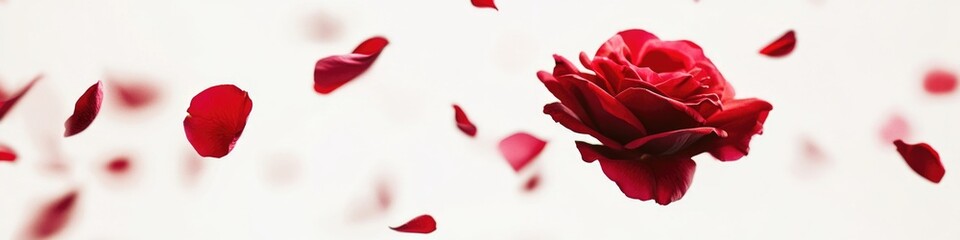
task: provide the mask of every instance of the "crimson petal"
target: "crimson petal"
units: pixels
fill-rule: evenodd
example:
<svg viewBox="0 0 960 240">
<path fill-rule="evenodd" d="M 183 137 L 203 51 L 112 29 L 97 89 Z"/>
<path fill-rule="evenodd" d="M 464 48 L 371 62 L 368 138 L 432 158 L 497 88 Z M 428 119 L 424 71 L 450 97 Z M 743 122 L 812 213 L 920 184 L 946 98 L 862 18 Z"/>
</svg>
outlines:
<svg viewBox="0 0 960 240">
<path fill-rule="evenodd" d="M 399 232 L 414 233 L 419 233 L 426 234 L 431 233 L 436 230 L 436 221 L 432 216 L 428 215 L 422 215 L 415 218 L 400 226 L 396 227 L 389 227 L 392 229 Z"/>
<path fill-rule="evenodd" d="M 791 53 L 794 49 L 796 45 L 796 38 L 795 33 L 792 29 L 778 39 L 768 45 L 759 51 L 762 54 L 771 57 L 782 57 L 787 55 Z"/>
<path fill-rule="evenodd" d="M 127 157 L 118 157 L 106 163 L 106 170 L 112 174 L 117 175 L 121 175 L 127 172 L 130 168 L 131 163 Z"/>
<path fill-rule="evenodd" d="M 59 198 L 54 201 L 47 204 L 40 212 L 27 230 L 28 238 L 31 239 L 45 239 L 57 234 L 59 232 L 65 227 L 73 214 L 78 193 L 74 190 Z"/>
<path fill-rule="evenodd" d="M 710 150 L 711 155 L 722 161 L 732 161 L 737 160 L 748 154 L 749 150 L 749 143 L 753 135 L 762 133 L 763 124 L 772 108 L 771 104 L 765 101 L 758 99 L 751 98 L 749 99 L 740 99 L 724 102 L 724 110 L 708 118 L 705 125 L 717 128 L 727 132 L 728 136 L 719 140 L 716 144 L 716 148 Z"/>
<path fill-rule="evenodd" d="M 9 147 L 5 145 L 0 145 L 0 162 L 5 161 L 11 162 L 15 162 L 17 159 L 17 155 L 15 151 Z"/>
<path fill-rule="evenodd" d="M 77 134 L 87 129 L 97 116 L 100 109 L 103 97 L 102 86 L 102 82 L 98 81 L 97 83 L 89 87 L 79 99 L 77 100 L 73 114 L 68 118 L 64 125 L 65 127 L 64 137 L 69 137 Z"/>
<path fill-rule="evenodd" d="M 252 102 L 247 92 L 233 85 L 217 85 L 202 91 L 193 98 L 187 111 L 189 115 L 184 120 L 184 129 L 188 140 L 200 156 L 220 158 L 226 155 L 231 151 L 244 130 L 249 114 L 252 109 Z"/>
<path fill-rule="evenodd" d="M 943 70 L 936 69 L 938 70 L 931 70 L 926 76 L 924 80 L 924 88 L 928 93 L 933 94 L 948 94 L 953 92 L 957 87 L 957 76 L 950 72 Z"/>
<path fill-rule="evenodd" d="M 453 107 L 455 111 L 455 119 L 457 126 L 460 130 L 466 134 L 471 137 L 475 136 L 477 132 L 476 126 L 470 121 L 465 113 L 460 106 L 454 104 Z"/>
<path fill-rule="evenodd" d="M 494 0 L 471 0 L 472 5 L 479 8 L 491 8 L 497 10 L 499 9 L 495 6 Z"/>
<path fill-rule="evenodd" d="M 112 88 L 116 92 L 122 106 L 131 109 L 137 109 L 142 108 L 151 104 L 157 99 L 159 94 L 154 86 L 144 82 L 132 83 L 123 83 L 111 80 L 110 85 Z"/>
<path fill-rule="evenodd" d="M 901 140 L 897 140 L 893 142 L 897 149 L 897 150 L 914 172 L 915 172 L 933 183 L 939 183 L 942 179 L 945 173 L 945 170 L 941 162 L 939 154 L 932 147 L 925 143 L 909 144 L 906 143 Z"/>
<path fill-rule="evenodd" d="M 380 37 L 373 37 L 363 42 L 350 54 L 329 56 L 318 60 L 315 66 L 314 77 L 314 88 L 316 92 L 323 94 L 328 94 L 357 77 L 369 69 L 389 42 L 386 38 Z"/>
<path fill-rule="evenodd" d="M 601 134 L 595 130 L 585 125 L 580 118 L 579 118 L 568 108 L 560 102 L 556 102 L 545 105 L 543 112 L 549 115 L 558 123 L 574 132 L 592 136 L 605 145 L 616 148 L 622 148 L 620 143 Z"/>
<path fill-rule="evenodd" d="M 639 149 L 643 152 L 658 155 L 668 155 L 676 153 L 687 148 L 703 138 L 712 135 L 720 137 L 726 137 L 726 132 L 717 128 L 709 127 L 699 127 L 695 128 L 691 128 L 675 130 L 646 136 L 630 142 L 626 146 L 627 149 Z M 692 154 L 698 154 L 701 152 L 689 153 Z"/>
<path fill-rule="evenodd" d="M 529 192 L 536 190 L 539 186 L 541 179 L 541 174 L 538 173 L 533 175 L 528 179 L 526 181 L 523 187 L 524 191 Z"/>
<path fill-rule="evenodd" d="M 4 117 L 27 92 L 34 86 L 36 82 L 43 78 L 43 75 L 38 75 L 32 80 L 21 90 L 13 94 L 10 98 L 1 100 L 3 101 L 0 104 L 0 119 L 1 121 Z"/>
<path fill-rule="evenodd" d="M 615 182 L 622 192 L 628 197 L 645 201 L 653 199 L 659 204 L 666 205 L 682 198 L 692 182 L 696 164 L 693 160 L 688 158 L 665 159 L 651 158 L 624 158 L 615 151 L 602 146 L 588 144 L 583 142 L 577 142 L 577 146 L 585 161 L 599 160 L 603 173 L 611 180 Z"/>
<path fill-rule="evenodd" d="M 527 133 L 520 132 L 509 136 L 499 142 L 499 149 L 501 153 L 515 171 L 519 172 L 524 167 L 535 159 L 543 149 L 547 142 L 539 139 Z"/>
</svg>

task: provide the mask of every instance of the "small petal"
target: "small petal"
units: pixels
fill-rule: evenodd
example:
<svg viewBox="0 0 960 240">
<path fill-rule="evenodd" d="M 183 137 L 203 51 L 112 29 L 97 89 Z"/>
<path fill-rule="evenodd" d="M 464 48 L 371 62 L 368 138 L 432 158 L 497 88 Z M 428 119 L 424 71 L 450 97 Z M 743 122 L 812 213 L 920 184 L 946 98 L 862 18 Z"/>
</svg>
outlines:
<svg viewBox="0 0 960 240">
<path fill-rule="evenodd" d="M 474 137 L 477 133 L 477 129 L 475 125 L 470 121 L 465 113 L 460 106 L 454 104 L 453 107 L 455 111 L 455 118 L 456 124 L 459 129 L 470 137 Z"/>
<path fill-rule="evenodd" d="M 911 135 L 910 125 L 906 119 L 902 115 L 898 114 L 892 114 L 884 124 L 881 128 L 880 133 L 881 140 L 883 143 L 890 144 L 888 143 L 900 139 L 908 139 Z"/>
<path fill-rule="evenodd" d="M 386 38 L 380 37 L 373 37 L 363 42 L 350 54 L 331 56 L 318 60 L 315 66 L 314 77 L 314 88 L 316 92 L 323 94 L 328 94 L 364 73 L 368 69 L 369 69 L 389 42 Z"/>
<path fill-rule="evenodd" d="M 10 98 L 3 99 L 0 103 L 0 120 L 2 120 L 5 116 L 16 104 L 35 84 L 38 81 L 44 77 L 42 75 L 38 75 L 32 80 L 23 88 L 19 91 L 10 96 Z"/>
<path fill-rule="evenodd" d="M 15 151 L 11 148 L 5 145 L 0 145 L 0 162 L 6 161 L 11 162 L 15 162 L 17 159 L 17 155 Z"/>
<path fill-rule="evenodd" d="M 421 215 L 400 226 L 396 227 L 390 227 L 394 230 L 400 232 L 413 233 L 417 233 L 426 234 L 431 233 L 436 230 L 436 224 L 435 220 L 432 216 L 428 215 Z"/>
<path fill-rule="evenodd" d="M 500 141 L 499 145 L 499 149 L 501 153 L 514 170 L 518 172 L 538 156 L 545 146 L 547 142 L 546 142 L 526 133 L 520 132 L 521 133 L 516 133 Z"/>
<path fill-rule="evenodd" d="M 191 104 L 187 111 L 188 115 L 184 120 L 184 129 L 188 140 L 200 156 L 220 158 L 226 155 L 231 151 L 244 130 L 249 115 L 252 108 L 252 102 L 247 92 L 233 85 L 218 85 L 207 89 L 199 93 L 192 99 Z"/>
<path fill-rule="evenodd" d="M 945 174 L 945 170 L 941 162 L 939 154 L 932 147 L 925 143 L 909 144 L 905 143 L 901 140 L 897 140 L 893 142 L 897 149 L 897 150 L 914 172 L 915 172 L 933 183 L 939 183 Z"/>
<path fill-rule="evenodd" d="M 792 29 L 778 39 L 768 45 L 759 51 L 762 54 L 771 57 L 782 57 L 787 55 L 791 53 L 794 49 L 796 45 L 796 38 L 795 33 Z"/>
<path fill-rule="evenodd" d="M 924 82 L 924 89 L 930 94 L 939 95 L 952 93 L 957 87 L 957 76 L 950 72 L 943 70 L 936 69 L 938 70 L 931 70 L 926 76 Z"/>
<path fill-rule="evenodd" d="M 146 82 L 128 82 L 110 81 L 109 84 L 116 93 L 117 99 L 119 99 L 122 106 L 128 109 L 140 109 L 150 105 L 156 101 L 159 95 L 156 87 Z"/>
<path fill-rule="evenodd" d="M 529 178 L 525 181 L 523 189 L 527 192 L 531 192 L 537 189 L 539 186 L 541 179 L 541 174 L 537 173 L 539 174 L 535 174 Z"/>
<path fill-rule="evenodd" d="M 67 224 L 70 220 L 75 208 L 78 193 L 74 190 L 59 198 L 43 207 L 27 230 L 26 234 L 28 239 L 45 239 L 53 236 L 60 232 Z"/>
<path fill-rule="evenodd" d="M 478 8 L 491 8 L 497 10 L 499 9 L 495 6 L 494 0 L 471 0 L 472 5 Z"/>
<path fill-rule="evenodd" d="M 97 116 L 100 110 L 103 97 L 102 82 L 99 81 L 87 89 L 84 93 L 77 101 L 75 105 L 74 113 L 69 117 L 65 123 L 65 129 L 64 137 L 69 137 L 77 134 L 87 129 Z"/>
<path fill-rule="evenodd" d="M 130 170 L 131 166 L 130 160 L 126 157 L 121 156 L 113 159 L 107 163 L 105 167 L 108 172 L 114 175 L 122 175 L 126 173 Z"/>
</svg>

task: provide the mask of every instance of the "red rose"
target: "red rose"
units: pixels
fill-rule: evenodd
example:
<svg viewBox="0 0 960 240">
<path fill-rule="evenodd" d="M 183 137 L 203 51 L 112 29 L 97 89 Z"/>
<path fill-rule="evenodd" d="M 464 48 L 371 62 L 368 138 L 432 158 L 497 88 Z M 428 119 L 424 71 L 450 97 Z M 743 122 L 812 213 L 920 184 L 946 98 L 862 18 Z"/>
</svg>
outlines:
<svg viewBox="0 0 960 240">
<path fill-rule="evenodd" d="M 707 151 L 722 162 L 736 160 L 748 154 L 749 143 L 753 135 L 761 133 L 763 124 L 773 105 L 759 99 L 735 99 L 733 89 L 703 52 L 699 46 L 689 41 L 661 41 L 654 35 L 642 30 L 628 30 L 619 33 L 602 45 L 592 60 L 583 52 L 579 60 L 590 72 L 582 72 L 565 58 L 555 55 L 556 65 L 553 72 L 539 71 L 538 76 L 547 89 L 561 101 L 544 106 L 544 112 L 571 131 L 595 137 L 603 145 L 594 145 L 579 141 L 575 142 L 585 162 L 598 160 L 605 175 L 617 184 L 627 197 L 643 200 L 655 199 L 657 203 L 665 205 L 682 197 L 691 184 L 696 165 L 692 157 Z"/>
</svg>

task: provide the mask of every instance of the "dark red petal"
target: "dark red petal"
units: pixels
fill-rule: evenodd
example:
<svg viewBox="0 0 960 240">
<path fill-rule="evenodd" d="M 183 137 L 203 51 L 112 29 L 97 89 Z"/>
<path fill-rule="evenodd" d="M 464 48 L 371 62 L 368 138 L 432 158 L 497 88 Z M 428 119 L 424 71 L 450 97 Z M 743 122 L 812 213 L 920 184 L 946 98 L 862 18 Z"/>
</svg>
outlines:
<svg viewBox="0 0 960 240">
<path fill-rule="evenodd" d="M 78 193 L 74 190 L 59 198 L 43 207 L 27 230 L 27 238 L 32 239 L 45 239 L 54 236 L 65 227 L 73 214 Z"/>
<path fill-rule="evenodd" d="M 113 159 L 106 164 L 106 170 L 110 173 L 116 175 L 120 175 L 124 174 L 128 172 L 131 164 L 128 158 L 122 156 Z"/>
<path fill-rule="evenodd" d="M 5 145 L 0 145 L 0 162 L 5 161 L 11 162 L 15 162 L 17 159 L 17 155 L 15 151 L 9 147 Z"/>
<path fill-rule="evenodd" d="M 950 72 L 943 70 L 936 69 L 938 70 L 931 70 L 926 76 L 924 82 L 924 88 L 928 93 L 933 94 L 948 94 L 953 92 L 957 87 L 957 76 Z"/>
<path fill-rule="evenodd" d="M 683 103 L 662 95 L 660 95 L 644 88 L 630 88 L 617 95 L 616 99 L 629 109 L 639 119 L 648 132 L 663 132 L 678 129 L 689 128 L 701 126 L 706 120 L 696 111 Z"/>
<path fill-rule="evenodd" d="M 796 45 L 796 40 L 795 33 L 792 29 L 778 39 L 768 45 L 759 51 L 761 54 L 772 57 L 782 57 L 787 55 L 791 53 L 794 49 Z"/>
<path fill-rule="evenodd" d="M 655 35 L 643 30 L 635 29 L 620 32 L 605 42 L 598 50 L 595 55 L 598 57 L 605 57 L 616 60 L 622 57 L 627 58 L 631 62 L 635 63 L 640 56 L 638 54 L 646 43 L 650 41 L 660 41 Z"/>
<path fill-rule="evenodd" d="M 491 8 L 497 10 L 499 9 L 495 6 L 494 0 L 471 0 L 472 5 L 479 8 Z"/>
<path fill-rule="evenodd" d="M 514 170 L 518 172 L 538 156 L 545 146 L 547 142 L 539 139 L 529 134 L 523 132 L 519 132 L 509 136 L 500 141 L 499 145 L 499 149 L 504 158 L 505 158 Z"/>
<path fill-rule="evenodd" d="M 69 137 L 79 133 L 87 129 L 97 116 L 100 109 L 103 97 L 102 82 L 98 81 L 97 83 L 89 87 L 79 99 L 77 100 L 73 114 L 68 118 L 64 124 L 65 128 L 64 137 Z"/>
<path fill-rule="evenodd" d="M 146 82 L 129 82 L 109 81 L 110 85 L 117 95 L 121 106 L 131 109 L 137 109 L 145 107 L 155 102 L 159 95 L 156 87 Z"/>
<path fill-rule="evenodd" d="M 19 91 L 13 94 L 10 98 L 5 99 L 4 98 L 0 104 L 0 120 L 2 120 L 5 116 L 28 91 L 34 86 L 36 82 L 43 78 L 43 75 L 38 75 L 32 80 L 23 88 Z"/>
<path fill-rule="evenodd" d="M 555 102 L 544 106 L 544 113 L 550 115 L 553 119 L 555 121 L 574 132 L 592 136 L 605 145 L 614 148 L 622 148 L 620 143 L 601 134 L 594 129 L 587 126 L 576 116 L 575 116 L 571 110 L 561 103 Z"/>
<path fill-rule="evenodd" d="M 928 180 L 935 183 L 939 183 L 942 179 L 945 173 L 945 170 L 941 162 L 939 154 L 932 147 L 925 143 L 909 144 L 904 143 L 902 140 L 897 140 L 893 142 L 897 149 L 897 150 L 907 163 L 915 172 Z"/>
<path fill-rule="evenodd" d="M 562 83 L 569 84 L 570 88 L 569 91 L 580 98 L 583 105 L 587 111 L 588 116 L 591 117 L 595 124 L 595 128 L 606 136 L 622 142 L 630 141 L 647 134 L 647 132 L 643 125 L 632 112 L 615 98 L 596 85 L 585 79 L 572 75 L 566 75 L 558 80 Z M 578 114 L 578 117 L 584 117 Z"/>
<path fill-rule="evenodd" d="M 541 180 L 541 174 L 538 173 L 533 175 L 529 178 L 527 180 L 524 184 L 524 191 L 529 192 L 531 192 L 537 189 Z"/>
<path fill-rule="evenodd" d="M 581 102 L 580 97 L 575 96 L 564 83 L 562 83 L 553 75 L 544 71 L 540 71 L 536 74 L 546 88 L 565 106 L 587 126 L 594 126 L 592 119 L 586 112 L 585 108 Z"/>
<path fill-rule="evenodd" d="M 748 154 L 749 150 L 749 143 L 753 135 L 762 133 L 763 126 L 768 114 L 772 109 L 772 105 L 762 100 L 752 99 L 741 99 L 724 102 L 724 110 L 708 118 L 705 125 L 714 127 L 726 131 L 728 136 L 719 140 L 714 148 L 709 152 L 717 159 L 723 161 L 730 161 L 737 160 Z"/>
<path fill-rule="evenodd" d="M 626 149 L 637 149 L 644 153 L 658 155 L 668 155 L 676 153 L 686 149 L 691 146 L 704 137 L 711 135 L 722 137 L 726 137 L 726 133 L 722 130 L 711 127 L 698 127 L 696 128 L 691 128 L 675 130 L 646 136 L 631 142 L 626 145 Z M 691 155 L 692 156 L 703 152 L 696 152 Z"/>
<path fill-rule="evenodd" d="M 910 137 L 910 127 L 908 122 L 902 115 L 898 114 L 892 114 L 884 124 L 881 128 L 880 133 L 881 141 L 884 143 L 888 143 L 900 139 L 906 139 Z"/>
<path fill-rule="evenodd" d="M 315 66 L 314 79 L 314 89 L 319 93 L 324 94 L 328 94 L 362 74 L 373 64 L 387 44 L 389 43 L 387 39 L 382 37 L 373 37 L 363 42 L 350 54 L 329 56 L 318 60 Z"/>
<path fill-rule="evenodd" d="M 584 158 L 590 157 L 598 160 L 605 175 L 617 184 L 621 191 L 628 197 L 645 201 L 653 199 L 659 204 L 666 205 L 683 197 L 692 182 L 696 164 L 692 159 L 684 158 L 677 159 L 639 158 L 631 158 L 625 159 L 610 153 L 615 151 L 599 146 L 578 142 L 577 146 Z"/>
<path fill-rule="evenodd" d="M 470 121 L 465 113 L 460 106 L 454 104 L 453 107 L 455 111 L 455 120 L 458 128 L 463 132 L 469 136 L 473 137 L 477 134 L 477 129 L 475 125 Z"/>
<path fill-rule="evenodd" d="M 419 233 L 426 234 L 431 233 L 436 230 L 436 224 L 435 220 L 432 216 L 428 215 L 421 215 L 400 226 L 396 227 L 392 227 L 390 228 L 398 232 L 415 233 Z"/>
<path fill-rule="evenodd" d="M 554 57 L 555 62 L 555 66 L 553 72 L 553 76 L 559 76 L 571 74 L 580 74 L 580 72 L 575 65 L 567 60 L 567 59 L 561 56 L 555 54 Z"/>
<path fill-rule="evenodd" d="M 225 156 L 231 151 L 244 130 L 248 116 L 252 108 L 252 102 L 247 93 L 234 85 L 218 85 L 207 89 L 199 93 L 192 99 L 191 104 L 187 111 L 188 115 L 184 120 L 184 127 L 187 139 L 200 156 L 219 158 Z"/>
</svg>

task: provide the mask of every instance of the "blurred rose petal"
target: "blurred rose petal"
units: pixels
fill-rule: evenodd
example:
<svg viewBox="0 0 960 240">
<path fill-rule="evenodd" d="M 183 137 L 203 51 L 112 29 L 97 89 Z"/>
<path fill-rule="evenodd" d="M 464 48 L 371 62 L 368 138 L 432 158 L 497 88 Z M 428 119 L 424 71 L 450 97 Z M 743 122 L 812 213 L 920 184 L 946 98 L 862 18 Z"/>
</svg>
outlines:
<svg viewBox="0 0 960 240">
<path fill-rule="evenodd" d="M 945 174 L 945 170 L 941 162 L 939 154 L 932 147 L 925 143 L 909 144 L 904 143 L 902 140 L 897 140 L 893 142 L 900 154 L 911 168 L 915 172 L 933 183 L 939 183 Z"/>
<path fill-rule="evenodd" d="M 73 114 L 70 116 L 64 124 L 65 128 L 64 137 L 69 137 L 79 133 L 87 129 L 97 116 L 100 110 L 103 96 L 102 87 L 102 82 L 99 81 L 88 88 L 81 97 L 77 100 Z"/>
<path fill-rule="evenodd" d="M 307 20 L 307 29 L 310 36 L 312 38 L 322 42 L 331 42 L 339 38 L 342 33 L 342 26 L 341 22 L 327 13 L 319 12 L 310 16 Z"/>
<path fill-rule="evenodd" d="M 815 162 L 821 162 L 825 160 L 826 156 L 822 149 L 817 144 L 815 141 L 809 138 L 802 138 L 802 150 L 804 158 L 810 161 Z"/>
<path fill-rule="evenodd" d="M 387 180 L 382 179 L 378 181 L 376 188 L 376 196 L 378 205 L 381 210 L 385 210 L 389 209 L 392 204 L 393 200 L 391 187 Z"/>
<path fill-rule="evenodd" d="M 516 133 L 500 141 L 499 145 L 499 149 L 504 158 L 505 158 L 514 170 L 518 172 L 538 156 L 545 146 L 546 142 L 526 133 L 520 132 L 521 133 Z"/>
<path fill-rule="evenodd" d="M 0 120 L 2 120 L 5 116 L 16 104 L 34 85 L 38 81 L 44 77 L 42 75 L 38 75 L 19 91 L 10 96 L 10 98 L 6 98 L 2 99 L 2 103 L 0 103 Z"/>
<path fill-rule="evenodd" d="M 314 79 L 314 88 L 316 92 L 323 94 L 328 94 L 362 74 L 372 65 L 389 42 L 386 38 L 380 37 L 373 37 L 363 42 L 350 54 L 329 56 L 318 60 L 315 66 Z"/>
<path fill-rule="evenodd" d="M 782 57 L 787 55 L 791 53 L 794 49 L 796 45 L 796 40 L 795 33 L 792 29 L 778 39 L 765 47 L 759 52 L 762 54 L 771 57 Z"/>
<path fill-rule="evenodd" d="M 472 5 L 479 8 L 491 8 L 497 10 L 499 9 L 495 6 L 494 0 L 471 0 Z"/>
<path fill-rule="evenodd" d="M 142 82 L 130 82 L 110 81 L 109 85 L 115 92 L 120 104 L 127 109 L 141 109 L 155 102 L 159 94 L 156 86 L 144 81 Z"/>
<path fill-rule="evenodd" d="M 42 208 L 34 220 L 29 226 L 26 233 L 28 239 L 45 239 L 54 236 L 64 228 L 70 220 L 75 208 L 74 208 L 78 192 L 74 190 L 48 204 Z"/>
<path fill-rule="evenodd" d="M 15 162 L 17 158 L 17 154 L 16 153 L 13 149 L 8 146 L 4 145 L 0 145 L 0 162 L 5 161 L 11 162 Z"/>
<path fill-rule="evenodd" d="M 475 136 L 477 132 L 476 126 L 470 121 L 465 113 L 460 106 L 454 104 L 453 107 L 455 111 L 455 119 L 457 126 L 460 130 L 466 134 L 471 137 Z"/>
<path fill-rule="evenodd" d="M 121 156 L 113 159 L 106 163 L 106 170 L 110 173 L 114 175 L 121 175 L 126 173 L 130 170 L 131 166 L 130 160 L 126 157 Z"/>
<path fill-rule="evenodd" d="M 928 93 L 936 95 L 948 94 L 953 92 L 957 86 L 957 76 L 950 72 L 944 70 L 938 69 L 929 71 L 925 77 L 924 84 L 924 88 Z"/>
<path fill-rule="evenodd" d="M 252 102 L 247 92 L 233 85 L 217 85 L 202 91 L 193 98 L 187 111 L 188 115 L 183 122 L 187 139 L 200 156 L 220 158 L 226 155 L 232 150 L 243 131 L 252 108 Z"/>
<path fill-rule="evenodd" d="M 421 215 L 400 226 L 396 227 L 392 227 L 390 228 L 398 232 L 415 233 L 419 233 L 426 234 L 431 233 L 436 230 L 436 223 L 433 217 L 429 215 Z"/>
<path fill-rule="evenodd" d="M 528 178 L 524 184 L 524 190 L 527 192 L 531 192 L 537 189 L 539 186 L 541 179 L 541 174 L 537 173 Z"/>
<path fill-rule="evenodd" d="M 185 184 L 194 184 L 198 180 L 203 169 L 204 165 L 203 159 L 199 157 L 191 151 L 187 150 L 183 158 L 182 165 L 183 175 L 182 173 L 183 179 Z"/>
<path fill-rule="evenodd" d="M 884 143 L 888 143 L 900 139 L 906 139 L 910 137 L 910 129 L 909 125 L 904 117 L 898 114 L 892 114 L 889 118 L 883 125 L 880 133 L 881 139 Z"/>
</svg>

